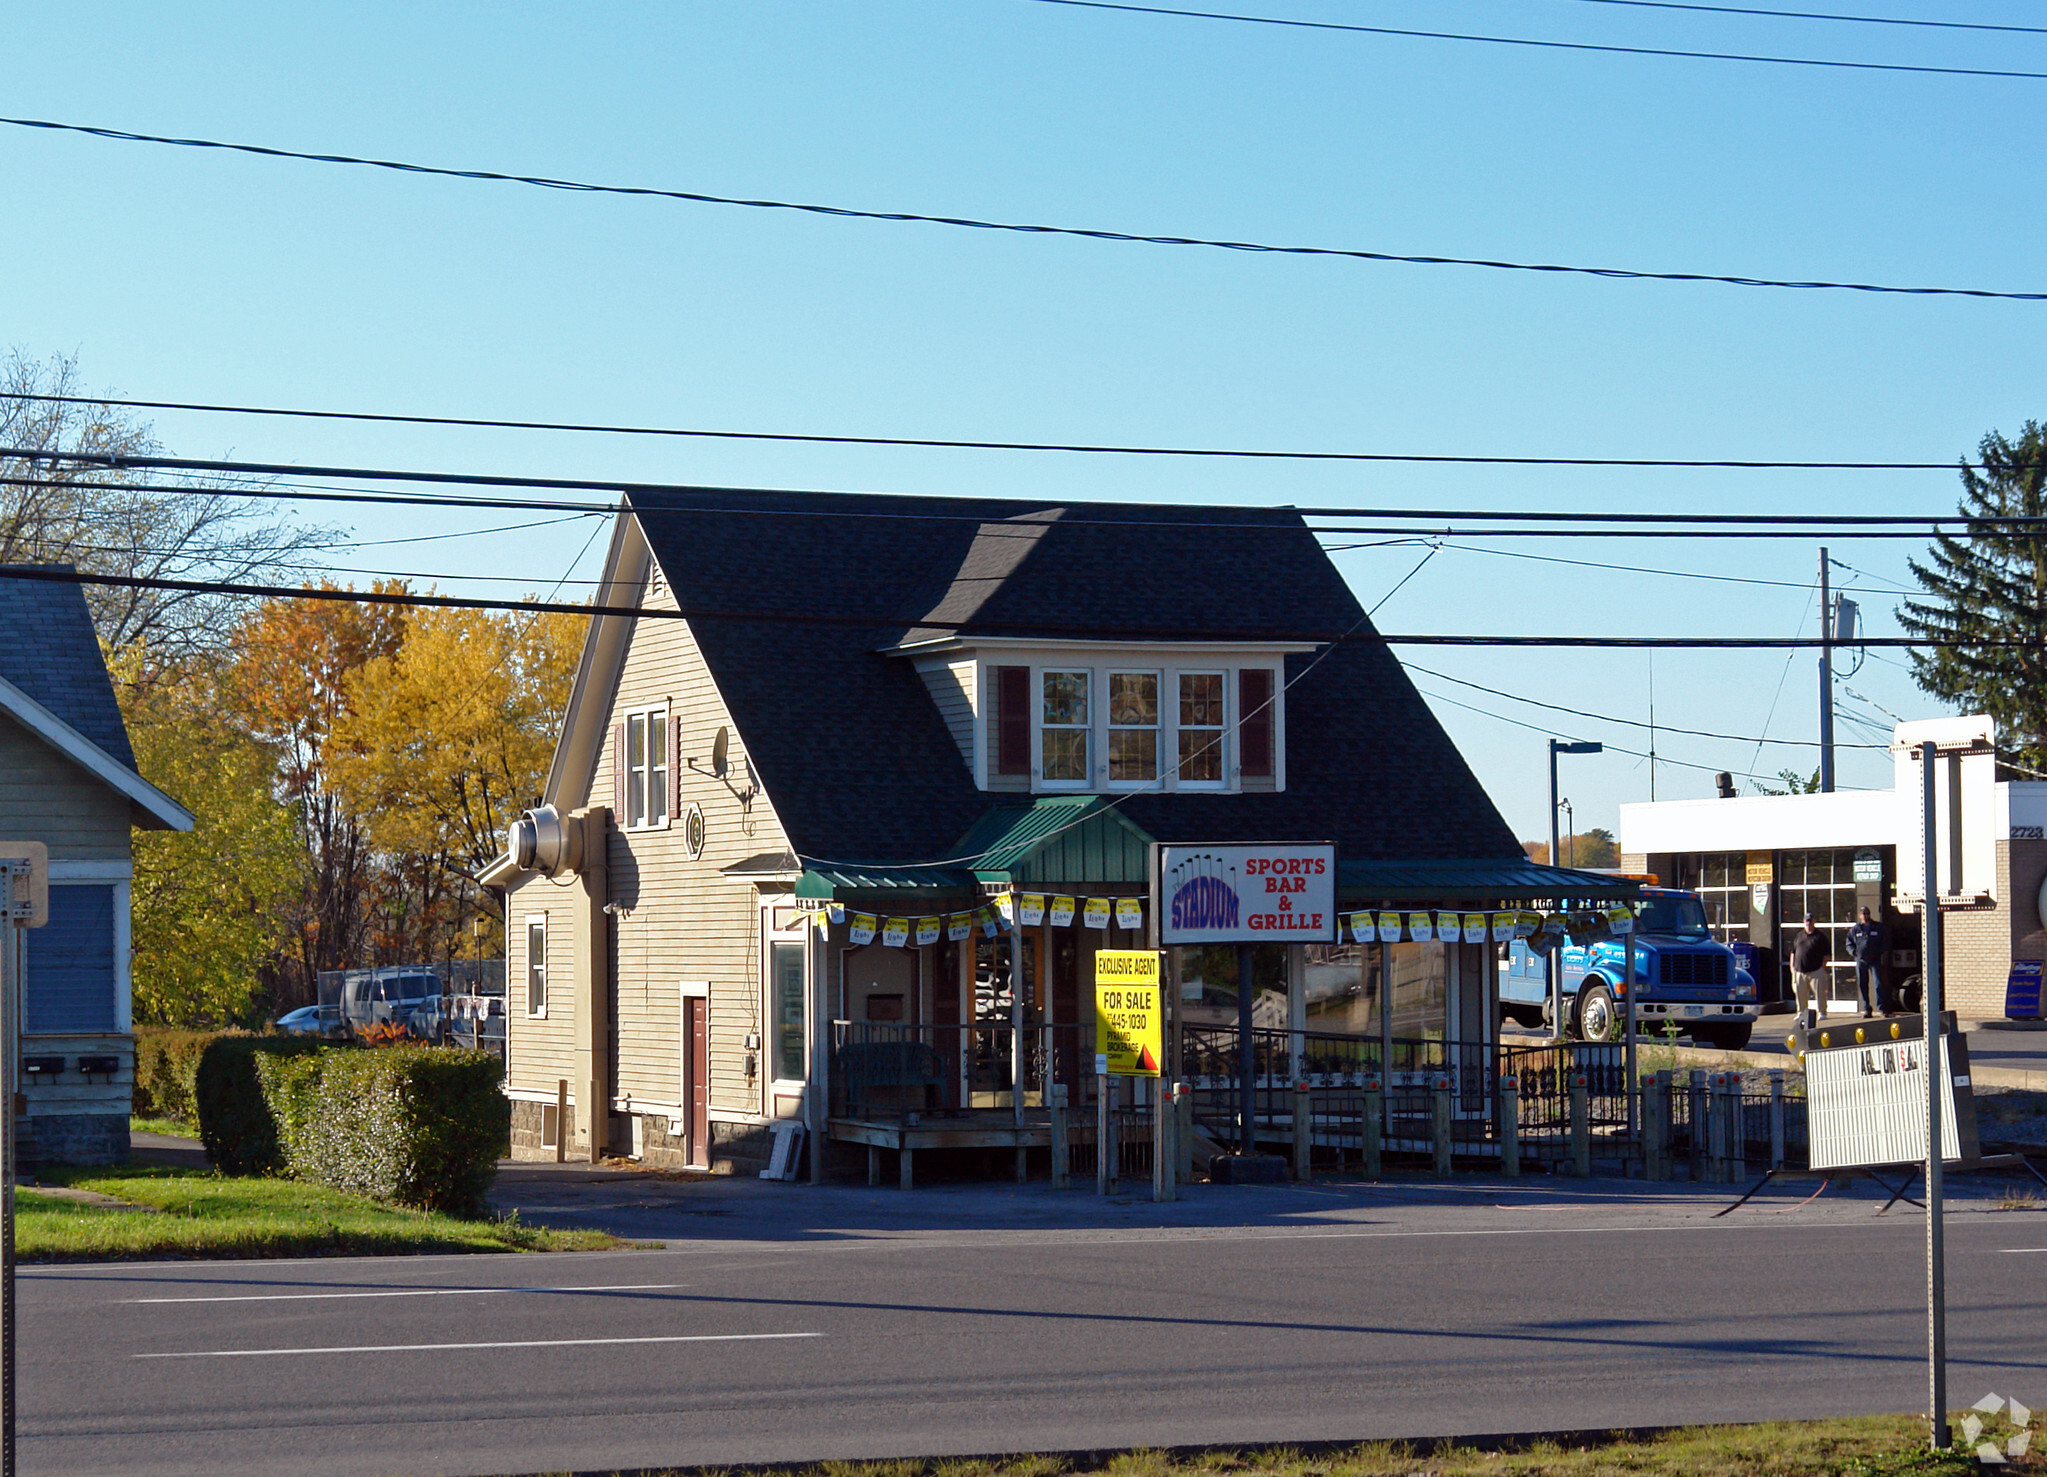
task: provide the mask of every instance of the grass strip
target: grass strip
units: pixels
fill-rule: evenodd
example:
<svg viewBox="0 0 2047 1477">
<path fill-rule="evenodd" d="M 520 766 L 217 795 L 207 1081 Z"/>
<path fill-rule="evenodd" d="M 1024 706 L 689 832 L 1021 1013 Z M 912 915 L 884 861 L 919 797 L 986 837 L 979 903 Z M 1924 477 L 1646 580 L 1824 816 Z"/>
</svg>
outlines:
<svg viewBox="0 0 2047 1477">
<path fill-rule="evenodd" d="M 1962 1477 L 1984 1471 L 1972 1449 L 1930 1452 L 1924 1418 L 1892 1415 L 1678 1429 L 1640 1437 L 1622 1433 L 1482 1442 L 1383 1442 L 1336 1446 L 1250 1448 L 805 1463 L 749 1468 L 634 1469 L 611 1477 L 877 1477 L 1225 1477 L 1758 1477 Z M 2047 1461 L 2029 1453 L 1999 1470 L 2015 1474 L 2047 1473 Z"/>
<path fill-rule="evenodd" d="M 182 1120 L 131 1115 L 131 1133 L 140 1132 L 191 1139 L 196 1148 L 199 1141 L 197 1127 Z"/>
<path fill-rule="evenodd" d="M 44 1183 L 97 1192 L 124 1202 L 123 1206 L 89 1205 L 23 1190 L 17 1193 L 16 1240 L 18 1258 L 23 1262 L 92 1261 L 128 1258 L 247 1258 L 598 1250 L 629 1244 L 606 1232 L 550 1229 L 522 1224 L 515 1215 L 474 1222 L 396 1207 L 322 1187 L 283 1179 L 235 1178 L 156 1165 L 100 1168 L 49 1168 L 39 1176 Z"/>
</svg>

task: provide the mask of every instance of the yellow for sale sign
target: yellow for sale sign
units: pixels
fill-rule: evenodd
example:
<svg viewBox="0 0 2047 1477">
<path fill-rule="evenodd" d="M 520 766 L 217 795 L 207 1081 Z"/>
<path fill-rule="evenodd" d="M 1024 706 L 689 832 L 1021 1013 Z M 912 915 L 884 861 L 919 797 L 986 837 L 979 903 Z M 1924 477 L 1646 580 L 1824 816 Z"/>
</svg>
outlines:
<svg viewBox="0 0 2047 1477">
<path fill-rule="evenodd" d="M 1161 953 L 1157 951 L 1105 950 L 1097 951 L 1095 1002 L 1098 1073 L 1159 1077 L 1163 1043 L 1161 997 Z"/>
</svg>

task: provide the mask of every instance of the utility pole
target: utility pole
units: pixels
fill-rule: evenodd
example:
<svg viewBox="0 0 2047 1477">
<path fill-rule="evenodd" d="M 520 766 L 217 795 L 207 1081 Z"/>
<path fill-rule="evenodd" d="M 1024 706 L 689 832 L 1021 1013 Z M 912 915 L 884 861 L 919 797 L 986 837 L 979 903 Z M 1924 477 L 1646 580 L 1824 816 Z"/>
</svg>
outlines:
<svg viewBox="0 0 2047 1477">
<path fill-rule="evenodd" d="M 1830 562 L 1828 549 L 1822 546 L 1819 551 L 1819 603 L 1821 634 L 1819 666 L 1819 726 L 1820 730 L 1819 789 L 1821 793 L 1832 793 L 1835 788 L 1832 647 L 1834 636 L 1834 613 L 1830 590 Z"/>
<path fill-rule="evenodd" d="M 1923 876 L 1922 1035 L 1927 1093 L 1927 1152 L 1923 1171 L 1926 1195 L 1928 1317 L 1928 1410 L 1931 1449 L 1945 1450 L 1951 1437 L 1946 1418 L 1946 1332 L 1945 1323 L 1943 1165 L 1941 1103 L 1947 1069 L 1944 1061 L 1942 920 L 1937 886 L 1938 836 L 1936 793 L 1937 745 L 1929 741 L 1921 746 L 1924 871 Z M 1959 831 L 1960 814 L 1950 813 L 1950 829 Z"/>
<path fill-rule="evenodd" d="M 1595 742 L 1564 742 L 1552 738 L 1547 741 L 1549 764 L 1549 814 L 1550 828 L 1549 863 L 1552 867 L 1559 866 L 1560 837 L 1558 819 L 1559 804 L 1557 758 L 1559 754 L 1588 754 L 1602 752 L 1602 744 Z M 1561 1042 L 1564 1033 L 1561 996 L 1561 976 L 1556 949 L 1552 948 L 1544 957 L 1552 1043 Z"/>
</svg>

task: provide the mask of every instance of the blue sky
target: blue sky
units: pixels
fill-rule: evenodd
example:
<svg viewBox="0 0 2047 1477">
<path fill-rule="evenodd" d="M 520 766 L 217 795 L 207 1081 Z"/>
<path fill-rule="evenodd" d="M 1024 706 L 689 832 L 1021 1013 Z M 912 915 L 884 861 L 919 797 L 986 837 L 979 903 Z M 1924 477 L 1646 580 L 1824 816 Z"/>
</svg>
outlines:
<svg viewBox="0 0 2047 1477">
<path fill-rule="evenodd" d="M 150 398 L 742 429 L 975 438 L 1512 454 L 1950 460 L 2046 411 L 2040 304 L 1748 290 L 1101 244 L 535 190 L 0 129 L 0 342 L 35 356 L 73 352 L 94 387 Z M 1583 54 L 1104 13 L 1020 0 L 726 0 L 635 6 L 96 6 L 11 4 L 7 113 L 151 132 L 721 194 L 1288 243 L 1758 275 L 2045 290 L 2047 83 Z M 1315 505 L 1938 512 L 1955 504 L 1954 473 L 1809 473 L 1309 466 L 799 447 L 263 421 L 158 413 L 158 433 L 177 454 L 758 486 Z M 1787 583 L 1744 585 L 1563 565 L 1446 547 L 1378 613 L 1382 630 L 1780 636 L 1813 631 L 1811 542 L 1547 540 L 1482 547 Z M 1244 0 L 1258 14 L 1625 44 L 2047 71 L 2047 38 L 1695 15 L 1566 0 Z M 1791 740 L 1816 736 L 1814 658 L 1668 652 L 1654 661 L 1659 724 Z M 339 566 L 423 572 L 449 590 L 537 590 L 593 571 L 582 524 L 337 554 Z M 1422 666 L 1535 699 L 1646 720 L 1650 663 L 1642 653 L 1413 651 Z M 1436 701 L 1438 713 L 1518 833 L 1545 830 L 1543 734 Z M 1710 770 L 1812 769 L 1812 750 L 1664 735 L 1659 796 L 1710 794 Z M 1566 762 L 1577 825 L 1614 825 L 1618 803 L 1649 796 L 1647 765 L 1618 753 Z M 1914 545 L 1833 539 L 1879 634 Z M 1420 676 L 1421 687 L 1559 733 L 1645 748 L 1640 729 L 1557 715 Z M 382 511 L 343 515 L 365 542 L 498 526 L 523 517 Z M 2037 6 L 1868 0 L 1845 11 L 2031 24 Z M 1335 555 L 1370 607 L 1424 552 L 1398 546 Z M 1892 656 L 1847 679 L 1858 694 L 1910 718 L 1934 712 Z M 1848 750 L 1843 784 L 1888 784 L 1882 754 Z"/>
</svg>

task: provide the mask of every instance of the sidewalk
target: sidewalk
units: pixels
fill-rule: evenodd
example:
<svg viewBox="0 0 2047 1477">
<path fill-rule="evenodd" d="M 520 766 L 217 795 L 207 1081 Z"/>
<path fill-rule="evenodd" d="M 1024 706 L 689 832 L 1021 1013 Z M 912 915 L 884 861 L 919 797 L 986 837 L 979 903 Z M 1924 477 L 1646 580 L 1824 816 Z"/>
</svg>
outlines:
<svg viewBox="0 0 2047 1477">
<path fill-rule="evenodd" d="M 1416 1228 L 1482 1230 L 1534 1224 L 1545 1228 L 1608 1227 L 1620 1215 L 1655 1223 L 1704 1225 L 1752 1184 L 1697 1184 L 1532 1175 L 1514 1181 L 1478 1173 L 1449 1178 L 1403 1173 L 1374 1182 L 1334 1178 L 1274 1186 L 1185 1185 L 1177 1202 L 1153 1204 L 1147 1183 L 1104 1198 L 1088 1183 L 1060 1192 L 1044 1181 L 947 1180 L 910 1190 L 874 1189 L 852 1176 L 819 1187 L 736 1176 L 680 1176 L 570 1164 L 504 1163 L 490 1201 L 499 1212 L 514 1210 L 528 1223 L 567 1228 L 600 1228 L 628 1238 L 710 1246 L 758 1242 L 869 1245 L 901 1239 L 1236 1234 L 1389 1234 Z M 1951 1213 L 1997 1213 L 2005 1200 L 2039 1189 L 2031 1180 L 2009 1174 L 1951 1174 L 1946 1178 Z M 1798 1215 L 1871 1219 L 1889 1196 L 1870 1180 L 1837 1183 Z M 1818 1188 L 1817 1180 L 1792 1180 L 1774 1185 L 1724 1223 L 1795 1208 Z M 1887 1218 L 1921 1214 L 1902 1205 Z"/>
</svg>

